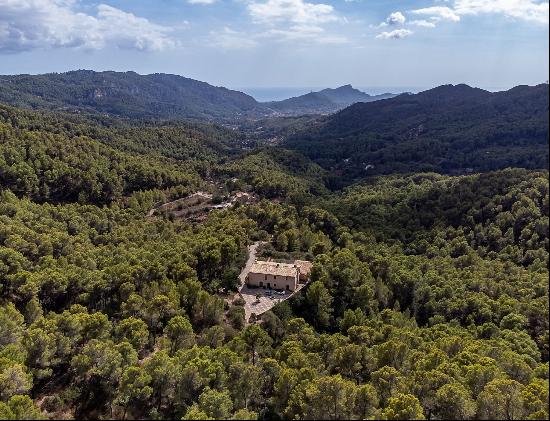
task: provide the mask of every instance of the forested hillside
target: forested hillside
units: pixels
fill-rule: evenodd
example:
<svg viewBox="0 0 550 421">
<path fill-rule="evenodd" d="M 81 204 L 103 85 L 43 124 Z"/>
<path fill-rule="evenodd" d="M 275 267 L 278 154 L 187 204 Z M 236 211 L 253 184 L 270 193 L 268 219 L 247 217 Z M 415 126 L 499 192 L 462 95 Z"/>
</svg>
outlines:
<svg viewBox="0 0 550 421">
<path fill-rule="evenodd" d="M 355 89 L 348 85 L 333 89 L 326 89 L 286 100 L 260 103 L 250 96 L 238 91 L 213 86 L 206 83 L 176 75 L 166 74 L 140 75 L 134 72 L 97 72 L 85 70 L 57 73 L 37 75 L 0 75 L 0 102 L 19 107 L 72 112 L 76 113 L 87 112 L 136 119 L 172 120 L 193 119 L 198 120 L 243 122 L 277 114 L 296 116 L 308 114 L 323 114 L 332 113 L 358 102 L 368 102 L 392 97 L 395 94 L 370 95 Z"/>
<path fill-rule="evenodd" d="M 530 171 L 518 169 L 506 170 L 460 177 L 447 177 L 435 174 L 417 174 L 405 177 L 396 176 L 375 178 L 368 182 L 354 186 L 341 195 L 331 198 L 331 203 L 326 205 L 345 223 L 353 229 L 373 233 L 378 238 L 386 240 L 398 239 L 407 244 L 407 248 L 412 254 L 437 253 L 437 248 L 444 245 L 456 256 L 467 254 L 473 249 L 485 257 L 502 257 L 506 261 L 513 261 L 519 265 L 543 267 L 548 266 L 548 236 L 548 184 L 546 171 Z"/>
<path fill-rule="evenodd" d="M 218 168 L 219 176 L 223 178 L 231 176 L 240 178 L 236 186 L 252 188 L 263 197 L 271 199 L 282 198 L 289 198 L 294 205 L 315 201 L 320 197 L 328 194 L 329 174 L 320 167 L 302 156 L 296 153 L 282 149 L 268 148 L 259 148 L 254 151 L 236 159 L 231 160 Z"/>
<path fill-rule="evenodd" d="M 284 143 L 285 147 L 301 152 L 322 166 L 338 172 L 348 181 L 374 174 L 380 174 L 435 171 L 442 173 L 462 173 L 494 170 L 510 166 L 536 169 L 548 167 L 548 125 L 549 93 L 547 83 L 533 87 L 519 86 L 508 91 L 492 93 L 464 85 L 446 85 L 413 95 L 405 94 L 386 100 L 354 105 L 289 137 Z"/>
<path fill-rule="evenodd" d="M 235 91 L 176 75 L 162 74 L 140 75 L 134 72 L 97 72 L 85 70 L 63 73 L 55 73 L 39 75 L 26 75 L 0 76 L 0 102 L 27 108 L 70 111 L 75 112 L 94 112 L 129 118 L 151 118 L 163 120 L 192 118 L 197 119 L 233 119 L 245 116 L 260 116 L 266 114 L 266 110 L 251 97 L 241 92 Z"/>
<path fill-rule="evenodd" d="M 297 152 L 276 147 L 241 148 L 241 134 L 211 125 L 119 121 L 99 116 L 52 114 L 0 106 L 0 419 L 82 418 L 153 419 L 548 419 L 549 308 L 548 303 L 548 171 L 511 168 L 459 176 L 425 173 L 380 175 L 366 178 L 342 191 L 335 189 L 338 175 Z M 249 243 L 266 240 L 265 253 L 280 258 L 304 258 L 314 261 L 310 282 L 300 293 L 263 314 L 258 323 L 249 323 L 236 290 Z M 237 191 L 255 192 L 259 202 L 213 210 L 201 223 L 162 215 L 146 216 L 153 206 L 198 190 L 207 190 L 221 196 Z M 532 157 L 531 143 L 541 145 L 536 106 L 532 113 L 534 130 L 515 146 Z"/>
</svg>

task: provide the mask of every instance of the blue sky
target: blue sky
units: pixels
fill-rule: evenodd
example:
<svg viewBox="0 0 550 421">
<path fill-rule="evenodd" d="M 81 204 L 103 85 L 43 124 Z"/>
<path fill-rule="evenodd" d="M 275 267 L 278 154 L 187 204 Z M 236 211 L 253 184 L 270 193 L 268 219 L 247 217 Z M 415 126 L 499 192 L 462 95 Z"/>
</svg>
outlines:
<svg viewBox="0 0 550 421">
<path fill-rule="evenodd" d="M 97 70 L 132 70 L 142 73 L 162 72 L 179 74 L 227 87 L 316 87 L 348 84 L 364 87 L 430 87 L 445 83 L 463 83 L 486 88 L 505 88 L 520 84 L 536 84 L 548 80 L 548 1 L 532 0 L 429 0 L 393 1 L 371 0 L 101 0 L 0 0 L 0 74 L 41 73 L 85 68 Z"/>
</svg>

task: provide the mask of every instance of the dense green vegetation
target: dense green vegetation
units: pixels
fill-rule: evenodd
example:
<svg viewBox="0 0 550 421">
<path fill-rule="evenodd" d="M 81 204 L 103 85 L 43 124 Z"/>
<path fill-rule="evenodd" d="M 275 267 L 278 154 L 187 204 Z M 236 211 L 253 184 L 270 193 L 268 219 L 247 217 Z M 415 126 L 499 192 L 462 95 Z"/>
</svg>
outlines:
<svg viewBox="0 0 550 421">
<path fill-rule="evenodd" d="M 176 75 L 162 74 L 140 75 L 134 72 L 97 72 L 86 70 L 38 75 L 28 75 L 0 76 L 0 102 L 20 107 L 39 109 L 95 112 L 130 118 L 179 119 L 187 118 L 206 119 L 233 119 L 245 116 L 260 116 L 266 112 L 260 104 L 246 94 Z"/>
<path fill-rule="evenodd" d="M 549 308 L 548 303 L 548 172 L 514 168 L 461 176 L 421 173 L 371 177 L 340 191 L 331 191 L 337 176 L 295 152 L 273 147 L 242 151 L 238 134 L 216 127 L 180 123 L 120 122 L 99 117 L 46 114 L 0 107 L 0 419 L 71 418 L 176 419 L 548 419 Z M 299 294 L 263 314 L 259 323 L 246 323 L 241 301 L 234 295 L 248 244 L 257 240 L 269 241 L 264 255 L 313 259 L 312 282 Z M 145 214 L 154 205 L 199 189 L 221 192 L 250 189 L 262 198 L 258 203 L 214 211 L 201 223 Z"/>
<path fill-rule="evenodd" d="M 546 267 L 548 263 L 548 177 L 547 171 L 530 171 L 518 169 L 508 169 L 503 171 L 458 177 L 447 177 L 435 174 L 417 174 L 405 177 L 392 176 L 372 179 L 368 182 L 351 187 L 341 195 L 332 198 L 326 205 L 350 228 L 372 233 L 380 239 L 388 240 L 399 239 L 405 244 L 407 253 L 437 255 L 443 245 L 455 257 L 476 252 L 482 257 L 499 258 L 525 266 Z"/>
<path fill-rule="evenodd" d="M 112 120 L 70 116 L 63 114 L 47 114 L 24 111 L 0 105 L 0 181 L 2 186 L 38 201 L 74 202 L 102 204 L 117 200 L 135 191 L 179 187 L 178 191 L 191 191 L 203 183 L 200 177 L 208 176 L 214 165 L 238 152 L 239 140 L 235 133 L 218 127 L 185 123 L 167 123 L 159 125 L 145 122 L 137 122 L 131 125 Z"/>
<path fill-rule="evenodd" d="M 240 177 L 234 187 L 246 188 L 247 185 L 266 198 L 290 198 L 295 205 L 311 202 L 314 198 L 328 193 L 326 186 L 330 177 L 322 168 L 298 154 L 281 149 L 265 148 L 256 150 L 238 159 L 231 160 L 226 164 L 218 168 L 219 176 L 224 177 Z"/>
<path fill-rule="evenodd" d="M 160 74 L 140 75 L 134 72 L 97 72 L 85 70 L 37 75 L 0 75 L 0 102 L 25 108 L 106 114 L 119 117 L 135 119 L 175 120 L 190 119 L 241 122 L 268 116 L 283 115 L 325 114 L 337 111 L 356 102 L 369 102 L 394 96 L 393 94 L 369 95 L 347 85 L 334 89 L 328 89 L 281 101 L 260 103 L 250 96 L 241 92 L 213 86 L 206 83 L 176 75 Z"/>
<path fill-rule="evenodd" d="M 548 84 L 533 87 L 521 86 L 504 92 L 492 93 L 462 85 L 440 87 L 414 95 L 403 95 L 387 100 L 354 105 L 295 135 L 286 140 L 285 146 L 300 152 L 326 168 L 340 173 L 343 185 L 366 175 L 433 171 L 452 174 L 495 170 L 511 166 L 534 169 L 548 168 Z"/>
</svg>

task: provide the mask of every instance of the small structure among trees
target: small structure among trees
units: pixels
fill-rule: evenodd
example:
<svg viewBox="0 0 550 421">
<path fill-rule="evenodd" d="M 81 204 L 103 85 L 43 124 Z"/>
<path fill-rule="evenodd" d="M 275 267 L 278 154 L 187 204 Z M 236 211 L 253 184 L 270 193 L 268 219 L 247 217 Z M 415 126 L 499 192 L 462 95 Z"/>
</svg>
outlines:
<svg viewBox="0 0 550 421">
<path fill-rule="evenodd" d="M 275 289 L 291 291 L 295 291 L 298 287 L 299 283 L 306 283 L 309 277 L 309 273 L 311 269 L 312 263 L 307 261 L 297 261 L 293 263 L 284 263 L 268 261 L 255 261 L 250 270 L 247 277 L 247 285 L 250 286 L 271 289 Z"/>
<path fill-rule="evenodd" d="M 312 262 L 304 260 L 295 260 L 294 264 L 298 267 L 300 273 L 299 276 L 299 282 L 302 283 L 306 283 L 309 279 L 310 274 L 313 264 Z"/>
</svg>

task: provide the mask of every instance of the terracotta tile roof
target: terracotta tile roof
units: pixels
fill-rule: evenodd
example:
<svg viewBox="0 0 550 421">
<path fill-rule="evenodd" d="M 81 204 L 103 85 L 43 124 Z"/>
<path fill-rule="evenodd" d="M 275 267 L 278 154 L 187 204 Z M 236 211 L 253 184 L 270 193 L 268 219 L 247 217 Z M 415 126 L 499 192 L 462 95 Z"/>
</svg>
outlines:
<svg viewBox="0 0 550 421">
<path fill-rule="evenodd" d="M 251 265 L 250 273 L 255 273 L 276 275 L 281 276 L 288 276 L 292 277 L 297 275 L 297 267 L 293 264 L 282 263 L 274 262 L 260 261 L 256 261 Z"/>
<path fill-rule="evenodd" d="M 310 273 L 313 263 L 309 261 L 300 260 L 296 260 L 295 263 L 295 265 L 299 268 L 301 273 L 305 275 L 307 275 Z"/>
</svg>

